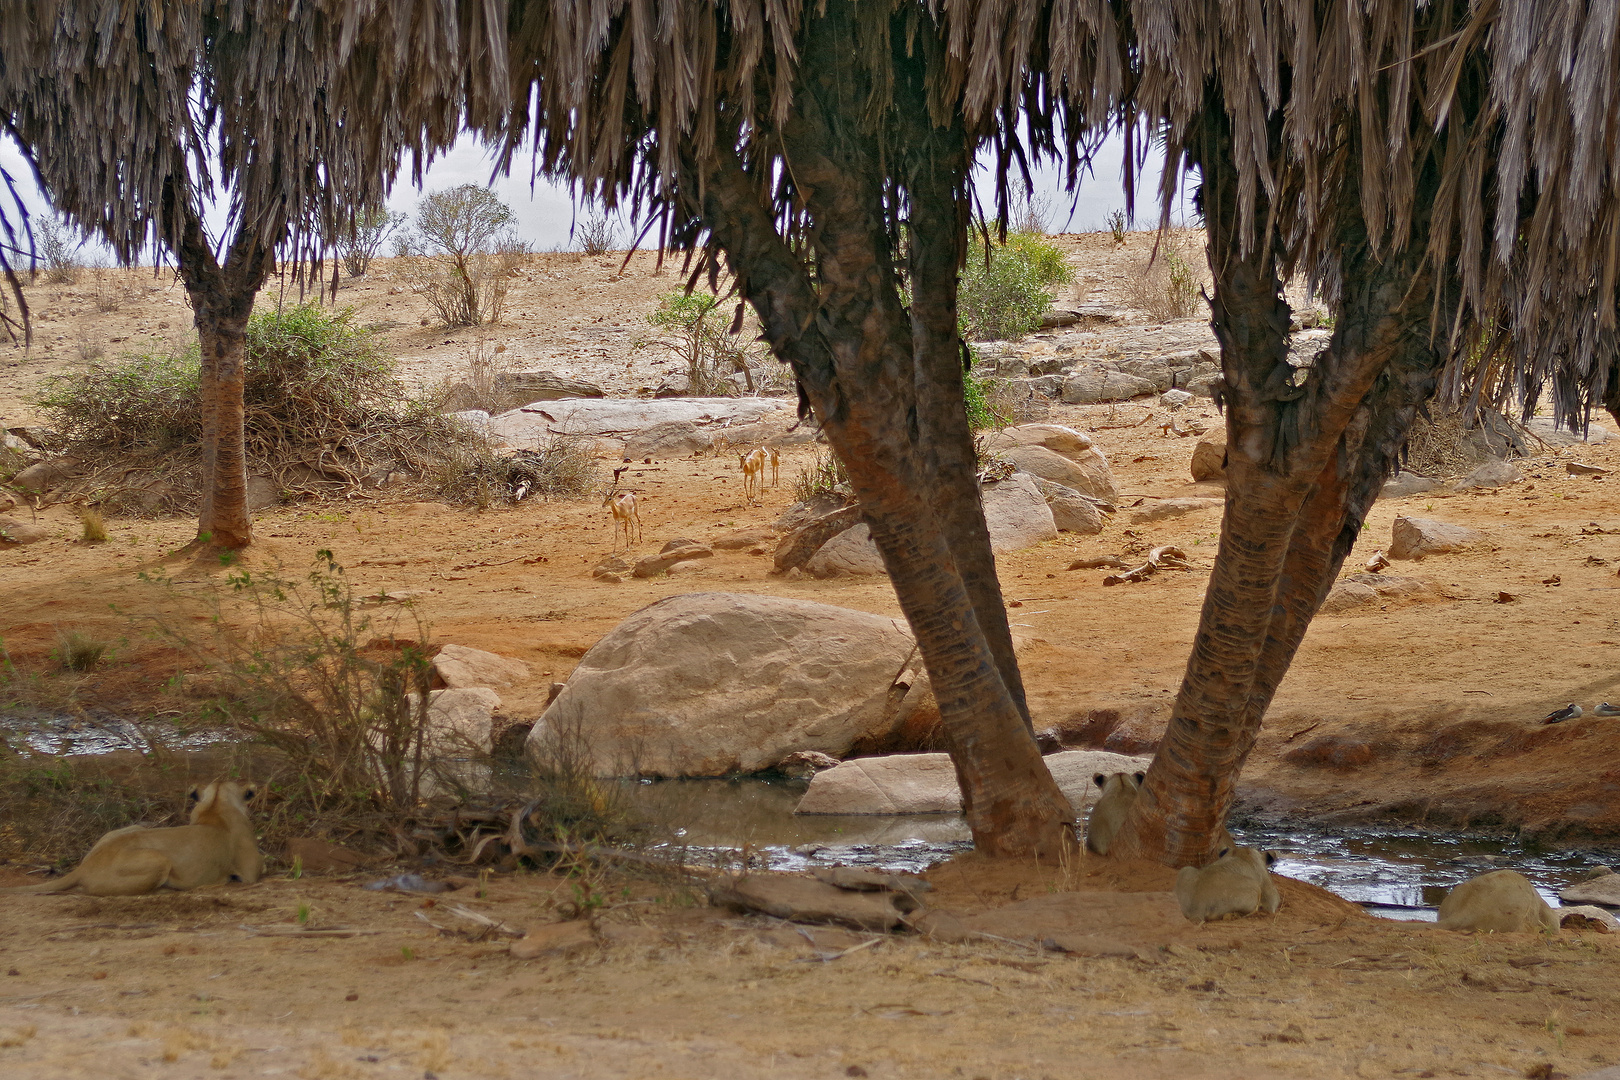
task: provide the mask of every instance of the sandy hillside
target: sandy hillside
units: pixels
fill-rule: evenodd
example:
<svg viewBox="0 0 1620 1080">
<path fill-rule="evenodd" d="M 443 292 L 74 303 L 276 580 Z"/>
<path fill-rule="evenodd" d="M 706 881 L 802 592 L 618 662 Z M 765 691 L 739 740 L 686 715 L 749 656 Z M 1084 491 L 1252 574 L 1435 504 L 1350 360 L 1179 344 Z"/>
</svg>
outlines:
<svg viewBox="0 0 1620 1080">
<path fill-rule="evenodd" d="M 1281 916 L 1193 932 L 1173 922 L 1143 938 L 1146 959 L 1069 959 L 1016 946 L 896 940 L 823 964 L 799 934 L 695 907 L 660 885 L 607 921 L 648 926 L 581 957 L 512 962 L 500 944 L 440 936 L 414 916 L 422 899 L 362 893 L 341 880 L 277 878 L 251 889 L 147 899 L 0 898 L 0 1010 L 0 1070 L 15 1076 L 918 1076 L 1074 1076 L 1211 1076 L 1575 1075 L 1620 1060 L 1613 938 L 1477 940 L 1371 921 L 1298 890 Z M 1430 517 L 1483 530 L 1485 544 L 1385 571 L 1432 585 L 1419 595 L 1318 618 L 1278 698 L 1243 782 L 1249 812 L 1521 830 L 1575 846 L 1620 837 L 1620 720 L 1596 718 L 1545 728 L 1535 719 L 1568 701 L 1620 700 L 1620 442 L 1536 454 L 1511 487 L 1378 502 L 1352 564 L 1388 542 L 1396 515 Z M 614 545 L 608 517 L 596 499 L 525 503 L 481 513 L 381 497 L 287 506 L 260 514 L 248 566 L 301 572 L 326 548 L 364 589 L 415 590 L 434 640 L 487 648 L 528 662 L 533 680 L 503 695 L 506 720 L 529 721 L 587 648 L 630 612 L 679 590 L 765 592 L 897 615 L 887 583 L 852 578 L 790 581 L 768 575 L 770 558 L 721 551 L 694 577 L 601 583 L 588 572 Z M 1129 497 L 1099 537 L 1064 537 L 999 559 L 1036 720 L 1082 740 L 1115 713 L 1146 728 L 1166 711 L 1187 654 L 1219 528 L 1219 508 L 1133 526 L 1134 503 L 1212 491 L 1189 480 L 1193 440 L 1158 434 L 1150 407 L 1053 405 L 1043 415 L 1092 434 Z M 63 690 L 81 704 L 160 711 L 180 661 L 149 634 L 149 617 L 190 618 L 224 571 L 167 558 L 195 532 L 187 520 L 113 520 L 109 543 L 83 545 L 70 507 L 33 511 L 52 538 L 0 552 L 0 637 L 21 670 L 46 672 L 58 630 L 81 630 L 119 643 L 111 660 Z M 511 365 L 593 380 L 620 394 L 653 385 L 676 360 L 634 345 L 658 296 L 682 279 L 647 255 L 609 259 L 537 255 L 487 340 L 507 345 Z M 156 348 L 179 337 L 188 313 L 169 280 L 128 271 L 118 311 L 100 312 L 86 287 L 32 289 L 39 338 L 33 352 L 0 351 L 0 413 L 9 425 L 36 419 L 27 404 L 43 377 L 97 352 Z M 642 495 L 645 555 L 676 536 L 702 540 L 775 521 L 814 448 L 785 452 L 782 484 L 747 505 L 734 460 L 706 455 L 639 466 L 626 478 Z M 387 268 L 339 295 L 385 332 L 407 378 L 422 387 L 462 375 L 478 334 L 421 327 L 425 309 Z M 1117 252 L 1105 236 L 1061 237 L 1080 273 L 1069 299 L 1125 302 L 1148 240 Z M 941 887 L 962 910 L 1085 887 L 1161 893 L 1165 878 L 966 882 L 944 867 Z M 1100 570 L 1068 571 L 1079 557 L 1137 554 L 1165 542 L 1185 547 L 1196 568 L 1108 588 Z M 539 877 L 502 881 L 484 902 L 526 926 L 555 918 L 552 881 Z M 239 926 L 289 922 L 298 903 L 312 903 L 322 924 L 381 930 L 374 936 L 301 942 L 255 937 Z M 845 948 L 864 939 L 816 930 L 817 949 Z M 1574 459 L 1610 470 L 1606 477 L 1566 473 Z M 1217 423 L 1212 406 L 1196 403 L 1180 415 Z M 176 580 L 162 587 L 137 575 L 157 568 Z"/>
</svg>

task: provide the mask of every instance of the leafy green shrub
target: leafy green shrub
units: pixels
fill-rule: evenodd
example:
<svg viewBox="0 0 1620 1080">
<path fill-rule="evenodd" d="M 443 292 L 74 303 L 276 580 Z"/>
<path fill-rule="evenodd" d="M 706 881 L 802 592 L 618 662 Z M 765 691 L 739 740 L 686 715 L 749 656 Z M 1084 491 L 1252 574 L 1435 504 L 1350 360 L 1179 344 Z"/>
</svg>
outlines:
<svg viewBox="0 0 1620 1080">
<path fill-rule="evenodd" d="M 961 331 L 968 340 L 1004 340 L 1018 337 L 1036 330 L 1056 294 L 1055 289 L 1073 278 L 1060 250 L 1042 235 L 1016 232 L 1008 234 L 1005 244 L 990 240 L 988 253 L 982 236 L 973 244 L 959 282 L 958 309 Z"/>
<path fill-rule="evenodd" d="M 756 349 L 750 347 L 748 335 L 730 333 L 731 318 L 728 312 L 722 311 L 720 298 L 711 294 L 676 289 L 661 295 L 657 309 L 648 315 L 648 323 L 662 333 L 661 337 L 637 343 L 639 347 L 661 345 L 678 355 L 687 364 L 688 394 L 732 396 L 737 390 L 729 375 L 742 373 L 748 393 L 758 391 L 752 369 L 760 364 L 761 358 Z"/>
</svg>

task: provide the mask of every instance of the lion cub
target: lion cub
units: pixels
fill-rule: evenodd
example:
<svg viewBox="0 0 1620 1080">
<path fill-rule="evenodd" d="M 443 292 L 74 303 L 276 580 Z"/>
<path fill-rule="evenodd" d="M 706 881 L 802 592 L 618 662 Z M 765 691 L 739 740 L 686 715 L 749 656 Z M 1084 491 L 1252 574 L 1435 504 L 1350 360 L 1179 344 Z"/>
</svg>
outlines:
<svg viewBox="0 0 1620 1080">
<path fill-rule="evenodd" d="M 1275 854 L 1248 847 L 1222 848 L 1216 861 L 1201 869 L 1190 866 L 1179 869 L 1174 890 L 1184 916 L 1195 922 L 1252 914 L 1261 909 L 1273 914 L 1280 906 L 1280 896 L 1267 868 L 1275 862 Z"/>
<path fill-rule="evenodd" d="M 107 833 L 97 841 L 76 869 L 61 878 L 40 884 L 1 890 L 5 892 L 44 894 L 76 890 L 95 896 L 139 895 L 165 888 L 183 890 L 222 884 L 233 878 L 246 883 L 256 882 L 262 874 L 263 865 L 246 805 L 255 793 L 252 787 L 232 782 L 218 782 L 190 790 L 189 796 L 194 803 L 188 826 L 152 829 L 134 825 Z"/>
<path fill-rule="evenodd" d="M 1093 780 L 1102 793 L 1091 809 L 1087 823 L 1086 848 L 1099 855 L 1107 855 L 1114 839 L 1136 799 L 1145 776 L 1144 772 L 1128 773 L 1096 774 Z"/>
<path fill-rule="evenodd" d="M 1500 870 L 1477 876 L 1453 888 L 1439 906 L 1438 923 L 1440 928 L 1459 931 L 1513 932 L 1559 931 L 1560 919 L 1524 876 L 1512 870 Z"/>
</svg>

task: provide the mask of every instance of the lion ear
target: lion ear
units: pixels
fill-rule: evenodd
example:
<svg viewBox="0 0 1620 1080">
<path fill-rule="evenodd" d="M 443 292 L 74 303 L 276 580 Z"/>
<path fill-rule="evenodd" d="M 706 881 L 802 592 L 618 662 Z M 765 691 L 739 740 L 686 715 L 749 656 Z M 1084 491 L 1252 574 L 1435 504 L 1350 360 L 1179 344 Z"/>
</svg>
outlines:
<svg viewBox="0 0 1620 1080">
<path fill-rule="evenodd" d="M 1228 847 L 1223 847 L 1218 850 L 1217 855 L 1217 859 L 1224 858 L 1230 854 L 1233 848 Z"/>
<path fill-rule="evenodd" d="M 1106 774 L 1094 774 L 1093 781 L 1100 788 L 1105 786 L 1106 780 Z"/>
<path fill-rule="evenodd" d="M 1275 852 L 1267 851 L 1264 854 L 1265 865 L 1269 867 L 1273 865 L 1277 862 L 1278 857 Z"/>
<path fill-rule="evenodd" d="M 201 790 L 199 786 L 193 786 L 189 791 L 187 797 L 190 802 L 196 802 L 200 801 L 201 795 Z"/>
<path fill-rule="evenodd" d="M 251 801 L 258 793 L 256 787 L 250 785 L 244 786 L 241 790 L 241 796 L 244 801 Z"/>
<path fill-rule="evenodd" d="M 1137 783 L 1140 784 L 1145 780 L 1145 772 L 1135 772 L 1134 777 Z"/>
</svg>

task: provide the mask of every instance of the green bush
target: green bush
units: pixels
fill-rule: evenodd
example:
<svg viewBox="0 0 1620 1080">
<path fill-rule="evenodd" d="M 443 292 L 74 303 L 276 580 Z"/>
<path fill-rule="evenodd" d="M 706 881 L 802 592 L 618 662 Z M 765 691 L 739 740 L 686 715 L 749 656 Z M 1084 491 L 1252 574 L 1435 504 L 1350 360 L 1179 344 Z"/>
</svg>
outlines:
<svg viewBox="0 0 1620 1080">
<path fill-rule="evenodd" d="M 974 241 L 960 279 L 958 309 L 961 332 L 968 340 L 1003 340 L 1019 337 L 1038 328 L 1045 313 L 1055 297 L 1055 289 L 1073 278 L 1060 250 L 1039 234 L 1014 232 L 1002 244 L 991 239 L 987 257 L 983 236 Z"/>
<path fill-rule="evenodd" d="M 642 347 L 658 343 L 676 354 L 687 364 L 688 394 L 703 396 L 708 395 L 733 396 L 737 390 L 728 376 L 742 372 L 748 392 L 757 392 L 753 369 L 762 362 L 745 334 L 730 334 L 731 317 L 728 311 L 722 311 L 720 298 L 712 294 L 675 289 L 660 296 L 658 308 L 647 316 L 649 324 L 662 334 L 661 338 L 637 343 Z"/>
</svg>

